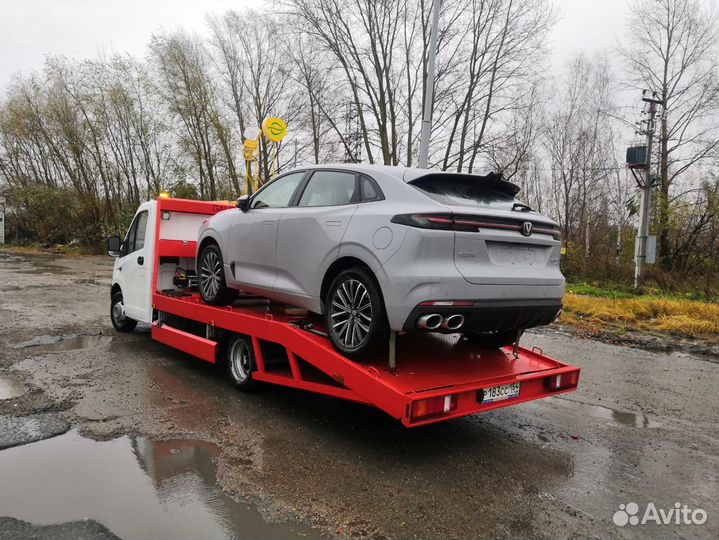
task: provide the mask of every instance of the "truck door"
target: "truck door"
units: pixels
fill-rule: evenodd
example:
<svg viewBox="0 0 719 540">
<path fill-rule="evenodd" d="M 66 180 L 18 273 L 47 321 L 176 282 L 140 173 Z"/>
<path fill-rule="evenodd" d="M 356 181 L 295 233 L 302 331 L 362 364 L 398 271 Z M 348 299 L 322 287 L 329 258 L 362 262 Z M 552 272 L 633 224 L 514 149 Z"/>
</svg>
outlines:
<svg viewBox="0 0 719 540">
<path fill-rule="evenodd" d="M 118 260 L 118 269 L 122 275 L 122 286 L 124 310 L 126 315 L 133 319 L 148 322 L 147 314 L 149 305 L 150 283 L 152 268 L 152 262 L 147 255 L 146 241 L 148 229 L 148 210 L 143 210 L 136 215 L 125 239 L 124 250 L 125 254 Z"/>
</svg>

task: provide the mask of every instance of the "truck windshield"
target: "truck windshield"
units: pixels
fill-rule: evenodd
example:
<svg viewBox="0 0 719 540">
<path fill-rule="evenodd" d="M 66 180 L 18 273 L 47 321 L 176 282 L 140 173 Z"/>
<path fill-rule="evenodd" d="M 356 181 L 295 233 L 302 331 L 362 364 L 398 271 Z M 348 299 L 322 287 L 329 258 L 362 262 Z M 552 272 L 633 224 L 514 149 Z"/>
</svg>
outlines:
<svg viewBox="0 0 719 540">
<path fill-rule="evenodd" d="M 444 204 L 466 206 L 480 206 L 507 210 L 511 210 L 515 200 L 514 195 L 481 180 L 458 176 L 428 175 L 414 180 L 410 184 L 430 197 Z"/>
</svg>

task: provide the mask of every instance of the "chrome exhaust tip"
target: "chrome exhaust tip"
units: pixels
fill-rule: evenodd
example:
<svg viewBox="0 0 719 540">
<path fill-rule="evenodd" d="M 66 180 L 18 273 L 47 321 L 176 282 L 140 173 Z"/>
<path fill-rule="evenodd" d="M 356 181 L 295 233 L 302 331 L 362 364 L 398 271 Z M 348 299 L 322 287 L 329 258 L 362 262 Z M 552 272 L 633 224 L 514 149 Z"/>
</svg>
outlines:
<svg viewBox="0 0 719 540">
<path fill-rule="evenodd" d="M 442 324 L 443 320 L 441 314 L 427 314 L 423 315 L 418 319 L 417 326 L 420 328 L 432 330 L 438 329 Z"/>
<path fill-rule="evenodd" d="M 448 330 L 457 330 L 464 324 L 465 318 L 462 314 L 455 314 L 447 317 L 443 320 L 442 327 Z"/>
</svg>

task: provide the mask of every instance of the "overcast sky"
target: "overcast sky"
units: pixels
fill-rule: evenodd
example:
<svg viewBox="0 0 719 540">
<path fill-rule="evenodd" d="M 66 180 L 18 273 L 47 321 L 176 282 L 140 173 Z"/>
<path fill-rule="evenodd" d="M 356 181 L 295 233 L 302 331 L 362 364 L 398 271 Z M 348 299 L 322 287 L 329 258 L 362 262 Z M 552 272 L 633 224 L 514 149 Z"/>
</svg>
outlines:
<svg viewBox="0 0 719 540">
<path fill-rule="evenodd" d="M 78 58 L 93 58 L 100 53 L 127 52 L 143 58 L 151 35 L 157 29 L 173 30 L 179 27 L 206 34 L 204 16 L 206 12 L 221 13 L 229 9 L 241 9 L 248 6 L 263 9 L 263 0 L 12 0 L 0 0 L 0 95 L 4 93 L 11 76 L 18 71 L 25 74 L 42 68 L 44 56 L 49 53 L 59 53 Z M 582 51 L 593 52 L 613 46 L 625 30 L 627 0 L 553 0 L 560 12 L 561 18 L 550 38 L 552 49 L 552 68 L 556 71 L 575 54 Z"/>
</svg>

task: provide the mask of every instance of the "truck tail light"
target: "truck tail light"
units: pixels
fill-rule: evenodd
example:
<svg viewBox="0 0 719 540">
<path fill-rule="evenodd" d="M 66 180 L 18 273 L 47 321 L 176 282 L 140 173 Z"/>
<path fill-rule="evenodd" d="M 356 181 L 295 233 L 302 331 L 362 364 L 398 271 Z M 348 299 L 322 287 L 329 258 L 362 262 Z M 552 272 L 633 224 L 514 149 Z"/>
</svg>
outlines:
<svg viewBox="0 0 719 540">
<path fill-rule="evenodd" d="M 456 395 L 452 395 L 448 396 L 443 396 L 415 401 L 412 406 L 411 417 L 414 420 L 427 417 L 440 415 L 448 413 L 457 409 L 458 400 Z"/>
<path fill-rule="evenodd" d="M 578 382 L 578 371 L 571 372 L 544 378 L 544 387 L 548 390 L 558 390 L 577 386 Z"/>
</svg>

